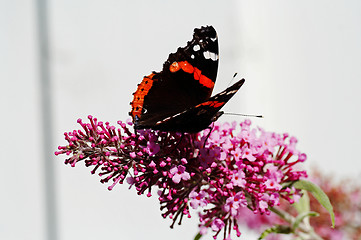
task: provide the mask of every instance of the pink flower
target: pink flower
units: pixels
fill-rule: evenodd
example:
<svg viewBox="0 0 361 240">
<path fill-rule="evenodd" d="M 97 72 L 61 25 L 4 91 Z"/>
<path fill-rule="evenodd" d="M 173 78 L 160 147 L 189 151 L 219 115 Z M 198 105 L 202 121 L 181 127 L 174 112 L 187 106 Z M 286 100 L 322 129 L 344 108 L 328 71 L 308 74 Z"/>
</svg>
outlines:
<svg viewBox="0 0 361 240">
<path fill-rule="evenodd" d="M 78 121 L 82 129 L 64 133 L 67 146 L 59 146 L 56 155 L 65 154 L 66 158 L 65 163 L 73 166 L 82 161 L 86 167 L 91 167 L 93 174 L 97 173 L 101 178 L 101 183 L 106 183 L 110 185 L 107 189 L 112 190 L 116 185 L 126 183 L 135 188 L 138 194 L 152 195 L 152 190 L 159 189 L 158 193 L 163 217 L 172 219 L 172 227 L 176 222 L 181 223 L 183 216 L 190 217 L 189 207 L 200 209 L 199 215 L 201 232 L 205 233 L 207 229 L 212 229 L 215 239 L 220 231 L 224 231 L 224 236 L 229 236 L 232 230 L 239 237 L 238 220 L 251 218 L 241 216 L 268 213 L 270 207 L 277 206 L 281 197 L 291 202 L 299 198 L 300 192 L 296 190 L 282 187 L 307 176 L 306 171 L 298 171 L 294 166 L 301 163 L 306 159 L 306 155 L 296 149 L 296 140 L 285 135 L 268 132 L 262 129 L 251 128 L 251 123 L 248 119 L 240 124 L 216 124 L 208 138 L 208 130 L 194 134 L 171 133 L 151 130 L 139 130 L 135 132 L 128 127 L 131 123 L 126 124 L 120 121 L 118 128 L 89 116 L 89 123 Z"/>
<path fill-rule="evenodd" d="M 238 210 L 240 207 L 244 207 L 247 206 L 247 201 L 243 195 L 242 192 L 240 192 L 235 195 L 235 196 L 227 198 L 226 202 L 224 206 L 224 210 L 227 212 L 229 212 L 232 217 L 234 217 L 238 215 Z"/>
<path fill-rule="evenodd" d="M 245 177 L 245 173 L 243 171 L 239 171 L 237 172 L 232 175 L 232 179 L 231 181 L 234 186 L 245 187 L 246 183 Z"/>
<path fill-rule="evenodd" d="M 242 158 L 245 158 L 250 161 L 255 161 L 256 159 L 257 158 L 253 156 L 253 152 L 250 148 L 246 147 L 243 149 L 243 153 Z"/>
<path fill-rule="evenodd" d="M 220 231 L 225 225 L 223 221 L 221 219 L 217 218 L 215 219 L 214 219 L 211 225 L 212 230 L 216 232 Z"/>
<path fill-rule="evenodd" d="M 268 207 L 268 203 L 266 201 L 262 200 L 260 200 L 258 204 L 259 204 L 259 209 L 262 211 L 260 212 L 264 212 Z"/>
<path fill-rule="evenodd" d="M 268 189 L 280 190 L 282 187 L 278 182 L 273 179 L 268 179 L 265 181 L 265 185 L 267 188 Z"/>
<path fill-rule="evenodd" d="M 185 181 L 190 179 L 190 174 L 184 170 L 186 170 L 186 168 L 185 167 L 181 165 L 181 166 L 171 168 L 170 170 L 171 176 L 172 174 L 172 179 L 174 183 L 178 183 L 182 180 L 184 180 Z"/>
<path fill-rule="evenodd" d="M 193 190 L 189 195 L 190 200 L 191 198 L 190 205 L 193 209 L 197 209 L 199 207 L 205 207 L 208 203 L 206 199 L 206 198 L 208 194 L 206 192 L 202 191 L 198 192 Z"/>
<path fill-rule="evenodd" d="M 200 226 L 200 234 L 203 235 L 207 234 L 208 228 L 204 226 Z"/>
<path fill-rule="evenodd" d="M 147 143 L 147 147 L 146 149 L 149 155 L 151 155 L 151 156 L 156 154 L 160 151 L 160 147 L 158 143 L 157 145 L 157 143 L 152 141 L 148 141 Z"/>
<path fill-rule="evenodd" d="M 265 165 L 266 175 L 269 179 L 272 179 L 277 182 L 280 182 L 282 178 L 283 174 L 283 172 L 279 170 L 277 166 L 273 165 L 267 165 L 266 167 Z"/>
<path fill-rule="evenodd" d="M 237 162 L 238 160 L 239 162 L 240 158 L 242 158 L 244 154 L 244 150 L 243 152 L 240 148 L 236 148 L 236 149 L 231 151 L 231 153 L 234 157 Z"/>
</svg>

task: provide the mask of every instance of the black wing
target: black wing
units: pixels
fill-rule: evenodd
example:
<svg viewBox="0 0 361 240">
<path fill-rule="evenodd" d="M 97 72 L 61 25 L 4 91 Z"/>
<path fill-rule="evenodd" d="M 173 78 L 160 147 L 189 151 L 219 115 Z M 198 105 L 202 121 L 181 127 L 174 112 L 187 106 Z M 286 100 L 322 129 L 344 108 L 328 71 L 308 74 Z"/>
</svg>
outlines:
<svg viewBox="0 0 361 240">
<path fill-rule="evenodd" d="M 190 133 L 194 132 L 198 132 L 206 128 L 214 121 L 224 113 L 219 111 L 230 99 L 239 89 L 246 80 L 242 79 L 230 87 L 214 96 L 210 98 L 206 101 L 186 110 L 171 116 L 167 118 L 156 123 L 152 128 L 158 130 L 174 132 L 186 132 Z M 139 126 L 139 128 L 148 128 L 150 127 L 144 126 Z"/>
<path fill-rule="evenodd" d="M 159 73 L 154 72 L 143 79 L 134 95 L 134 99 L 131 103 L 132 107 L 131 115 L 136 128 L 143 128 L 140 126 L 147 126 L 147 128 L 152 128 L 160 121 L 168 117 L 192 107 L 207 100 L 211 95 L 217 74 L 218 64 L 218 41 L 215 29 L 211 26 L 194 29 L 193 39 L 187 43 L 187 47 L 178 48 L 177 52 L 169 55 L 168 59 L 163 66 L 163 70 Z"/>
</svg>

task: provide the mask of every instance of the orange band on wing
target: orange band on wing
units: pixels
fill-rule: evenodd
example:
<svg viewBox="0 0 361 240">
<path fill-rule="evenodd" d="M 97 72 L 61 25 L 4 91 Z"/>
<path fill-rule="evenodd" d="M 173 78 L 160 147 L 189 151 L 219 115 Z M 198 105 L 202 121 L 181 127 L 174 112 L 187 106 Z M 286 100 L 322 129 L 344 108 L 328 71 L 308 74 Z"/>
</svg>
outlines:
<svg viewBox="0 0 361 240">
<path fill-rule="evenodd" d="M 172 72 L 176 72 L 180 70 L 181 68 L 184 72 L 188 73 L 193 74 L 194 79 L 199 81 L 202 85 L 208 88 L 213 88 L 214 86 L 214 81 L 213 81 L 201 73 L 201 72 L 202 71 L 197 68 L 192 66 L 189 62 L 185 61 L 180 61 L 182 62 L 173 62 L 169 68 L 170 71 Z"/>
<path fill-rule="evenodd" d="M 208 101 L 204 102 L 198 105 L 199 106 L 203 105 L 204 106 L 210 106 L 216 108 L 223 106 L 225 103 L 226 102 L 212 101 Z"/>
<path fill-rule="evenodd" d="M 137 89 L 134 95 L 133 101 L 130 103 L 132 107 L 130 114 L 132 117 L 134 122 L 135 115 L 136 116 L 140 116 L 142 112 L 144 100 L 144 95 L 145 97 L 148 93 L 153 84 L 153 79 L 154 74 L 153 73 L 148 76 L 144 77 L 141 83 L 139 84 Z"/>
</svg>

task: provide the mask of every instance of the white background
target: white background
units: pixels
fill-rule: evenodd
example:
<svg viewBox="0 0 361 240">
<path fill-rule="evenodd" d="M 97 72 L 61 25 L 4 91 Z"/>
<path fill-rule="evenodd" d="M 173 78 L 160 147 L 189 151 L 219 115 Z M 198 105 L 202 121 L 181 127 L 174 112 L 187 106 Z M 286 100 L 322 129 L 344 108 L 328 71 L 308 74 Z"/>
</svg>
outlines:
<svg viewBox="0 0 361 240">
<path fill-rule="evenodd" d="M 322 1 L 209 1 L 168 1 L 74 0 L 48 2 L 51 87 L 49 91 L 52 98 L 50 115 L 53 119 L 53 145 L 51 151 L 55 151 L 57 146 L 65 144 L 62 133 L 77 128 L 76 120 L 91 114 L 102 120 L 115 124 L 117 120 L 127 120 L 133 93 L 143 76 L 154 70 L 159 71 L 168 55 L 191 39 L 194 28 L 203 25 L 213 25 L 218 33 L 220 48 L 220 66 L 215 92 L 226 89 L 235 71 L 247 81 L 239 92 L 223 109 L 228 112 L 261 114 L 266 117 L 252 122 L 270 131 L 287 132 L 299 139 L 298 149 L 308 154 L 307 166 L 316 165 L 325 173 L 339 177 L 352 177 L 357 181 L 361 174 L 361 159 L 358 150 L 361 146 L 360 110 L 361 96 L 361 1 Z M 36 19 L 36 1 L 17 0 L 11 1 L 0 0 L 0 97 L 2 134 L 0 139 L 1 183 L 0 208 L 0 239 L 9 240 L 35 239 L 40 240 L 46 239 L 44 175 L 39 69 L 38 25 Z M 72 168 L 63 164 L 64 156 L 52 157 L 54 169 L 58 240 L 88 239 L 192 239 L 197 231 L 197 218 L 185 219 L 182 225 L 169 230 L 170 220 L 161 218 L 157 199 L 140 196 L 125 186 L 118 186 L 111 192 L 83 166 Z M 221 121 L 241 121 L 243 117 L 222 117 Z M 240 239 L 251 239 L 251 235 L 244 233 Z"/>
</svg>

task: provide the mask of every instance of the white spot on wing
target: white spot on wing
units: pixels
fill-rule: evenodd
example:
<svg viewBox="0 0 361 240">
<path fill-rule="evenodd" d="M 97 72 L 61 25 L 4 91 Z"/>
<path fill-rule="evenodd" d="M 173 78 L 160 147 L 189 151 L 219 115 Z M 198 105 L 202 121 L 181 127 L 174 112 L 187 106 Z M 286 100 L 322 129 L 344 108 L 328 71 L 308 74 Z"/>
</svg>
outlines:
<svg viewBox="0 0 361 240">
<path fill-rule="evenodd" d="M 191 57 L 193 59 L 196 57 L 192 54 Z"/>
<path fill-rule="evenodd" d="M 210 56 L 213 61 L 217 61 L 218 59 L 218 55 L 212 52 L 210 52 Z"/>
<path fill-rule="evenodd" d="M 210 59 L 214 61 L 217 61 L 218 59 L 218 55 L 215 53 L 207 51 L 203 52 L 203 54 L 205 58 L 206 59 Z"/>
<path fill-rule="evenodd" d="M 213 38 L 210 38 L 213 42 L 217 40 L 217 37 Z"/>
<path fill-rule="evenodd" d="M 205 51 L 204 53 L 203 51 L 203 54 L 205 58 L 206 59 L 210 59 L 210 53 L 209 55 L 210 52 L 209 51 Z"/>
<path fill-rule="evenodd" d="M 200 50 L 200 46 L 197 44 L 198 45 L 194 45 L 193 50 L 195 51 L 199 51 Z"/>
</svg>

